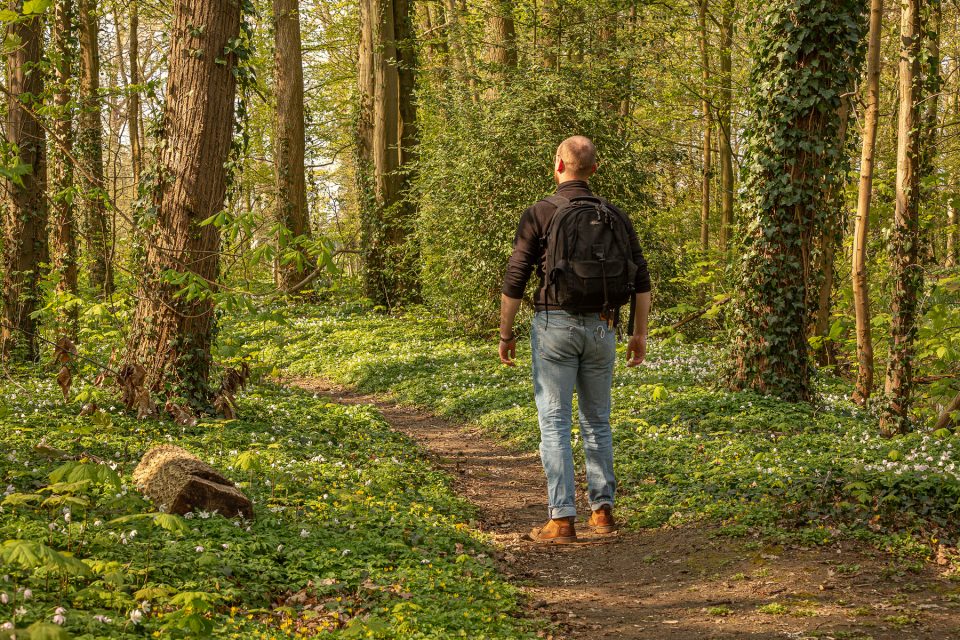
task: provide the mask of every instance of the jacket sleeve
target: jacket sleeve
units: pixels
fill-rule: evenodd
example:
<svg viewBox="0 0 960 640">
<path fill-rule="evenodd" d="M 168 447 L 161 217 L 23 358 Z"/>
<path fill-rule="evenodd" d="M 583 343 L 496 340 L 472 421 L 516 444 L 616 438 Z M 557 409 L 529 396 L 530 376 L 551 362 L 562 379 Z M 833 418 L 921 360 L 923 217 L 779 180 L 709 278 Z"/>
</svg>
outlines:
<svg viewBox="0 0 960 640">
<path fill-rule="evenodd" d="M 529 278 L 540 258 L 541 250 L 541 240 L 532 207 L 526 210 L 521 217 L 513 243 L 513 250 L 508 262 L 502 289 L 502 293 L 508 297 L 516 299 L 522 299 Z"/>
<path fill-rule="evenodd" d="M 624 216 L 629 223 L 629 227 L 630 243 L 633 256 L 633 262 L 638 266 L 635 282 L 635 293 L 646 293 L 650 292 L 652 288 L 650 275 L 647 262 L 643 254 L 635 228 L 629 216 Z"/>
<path fill-rule="evenodd" d="M 651 280 L 646 259 L 643 255 L 636 233 L 633 231 L 631 240 L 633 255 L 633 261 L 638 267 L 635 283 L 635 293 L 648 293 L 652 290 Z"/>
</svg>

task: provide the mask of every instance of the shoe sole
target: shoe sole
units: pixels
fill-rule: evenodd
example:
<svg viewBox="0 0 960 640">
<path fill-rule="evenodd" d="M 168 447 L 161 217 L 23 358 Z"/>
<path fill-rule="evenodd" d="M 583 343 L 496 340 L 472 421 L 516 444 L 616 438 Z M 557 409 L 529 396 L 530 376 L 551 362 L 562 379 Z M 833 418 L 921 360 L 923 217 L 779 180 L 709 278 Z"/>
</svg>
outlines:
<svg viewBox="0 0 960 640">
<path fill-rule="evenodd" d="M 540 544 L 571 544 L 579 542 L 577 537 L 561 537 L 545 539 L 530 537 L 534 542 Z"/>
<path fill-rule="evenodd" d="M 615 525 L 608 526 L 596 526 L 592 527 L 594 533 L 601 535 L 616 533 L 619 528 Z"/>
</svg>

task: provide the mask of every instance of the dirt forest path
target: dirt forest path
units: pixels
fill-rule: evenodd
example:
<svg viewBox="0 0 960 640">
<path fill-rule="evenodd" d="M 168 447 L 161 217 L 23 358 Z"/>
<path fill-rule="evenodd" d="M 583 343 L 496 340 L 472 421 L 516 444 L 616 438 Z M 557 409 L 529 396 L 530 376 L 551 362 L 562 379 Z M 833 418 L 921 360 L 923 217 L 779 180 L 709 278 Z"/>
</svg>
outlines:
<svg viewBox="0 0 960 640">
<path fill-rule="evenodd" d="M 825 548 L 784 547 L 716 537 L 710 528 L 659 529 L 621 532 L 613 538 L 599 539 L 584 536 L 585 528 L 579 528 L 582 544 L 543 546 L 526 540 L 524 534 L 545 520 L 543 475 L 537 455 L 508 449 L 473 427 L 457 424 L 415 408 L 400 406 L 383 397 L 360 394 L 318 379 L 299 379 L 293 384 L 342 404 L 366 404 L 376 406 L 392 426 L 417 441 L 437 466 L 453 476 L 457 491 L 479 507 L 479 528 L 494 537 L 502 572 L 526 591 L 531 616 L 551 619 L 557 625 L 553 638 L 696 639 L 760 638 L 911 639 L 960 639 L 960 585 L 933 566 L 895 559 L 852 542 Z M 589 509 L 578 502 L 578 525 Z"/>
</svg>

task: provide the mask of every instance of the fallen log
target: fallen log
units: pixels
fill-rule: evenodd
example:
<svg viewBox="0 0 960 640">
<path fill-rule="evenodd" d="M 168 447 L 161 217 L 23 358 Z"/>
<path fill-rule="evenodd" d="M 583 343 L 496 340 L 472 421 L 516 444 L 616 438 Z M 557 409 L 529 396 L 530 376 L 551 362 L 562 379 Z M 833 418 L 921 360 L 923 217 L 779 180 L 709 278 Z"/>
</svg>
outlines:
<svg viewBox="0 0 960 640">
<path fill-rule="evenodd" d="M 216 512 L 226 517 L 242 516 L 247 519 L 253 519 L 252 502 L 234 486 L 233 482 L 186 450 L 173 445 L 160 445 L 148 450 L 132 474 L 137 488 L 163 511 L 182 515 L 195 510 Z"/>
<path fill-rule="evenodd" d="M 938 419 L 934 428 L 936 430 L 947 428 L 957 422 L 953 416 L 954 413 L 960 411 L 960 393 L 958 393 L 944 409 Z"/>
</svg>

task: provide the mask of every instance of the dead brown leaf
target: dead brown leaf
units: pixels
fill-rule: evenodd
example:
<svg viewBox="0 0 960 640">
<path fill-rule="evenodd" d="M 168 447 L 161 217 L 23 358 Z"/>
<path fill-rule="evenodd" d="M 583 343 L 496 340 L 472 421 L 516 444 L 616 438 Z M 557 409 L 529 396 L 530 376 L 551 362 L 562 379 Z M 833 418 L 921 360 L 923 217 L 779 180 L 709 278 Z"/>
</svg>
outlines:
<svg viewBox="0 0 960 640">
<path fill-rule="evenodd" d="M 214 398 L 213 405 L 216 410 L 226 419 L 231 420 L 236 418 L 237 413 L 233 398 L 227 394 L 221 393 Z"/>
<path fill-rule="evenodd" d="M 80 417 L 84 417 L 96 413 L 99 409 L 98 405 L 94 402 L 91 402 L 84 405 L 81 410 L 79 414 Z"/>
<path fill-rule="evenodd" d="M 56 344 L 54 356 L 54 363 L 63 365 L 68 364 L 77 354 L 77 350 L 75 345 L 68 337 L 64 336 L 59 339 Z"/>
<path fill-rule="evenodd" d="M 131 408 L 137 410 L 137 417 L 141 420 L 154 414 L 156 409 L 154 402 L 148 389 L 141 387 L 135 391 L 135 397 Z"/>
<path fill-rule="evenodd" d="M 182 426 L 196 426 L 198 419 L 189 409 L 181 405 L 175 403 L 169 399 L 165 404 L 164 408 L 167 412 L 174 420 L 178 424 Z"/>
<path fill-rule="evenodd" d="M 68 366 L 64 365 L 60 370 L 57 377 L 57 382 L 61 389 L 64 397 L 65 402 L 69 402 L 69 394 L 72 384 L 72 374 Z"/>
<path fill-rule="evenodd" d="M 122 366 L 116 378 L 117 382 L 121 388 L 122 395 L 121 400 L 124 405 L 128 410 L 133 409 L 137 400 L 139 391 L 143 386 L 146 380 L 147 372 L 145 368 L 138 364 L 129 363 Z"/>
</svg>

